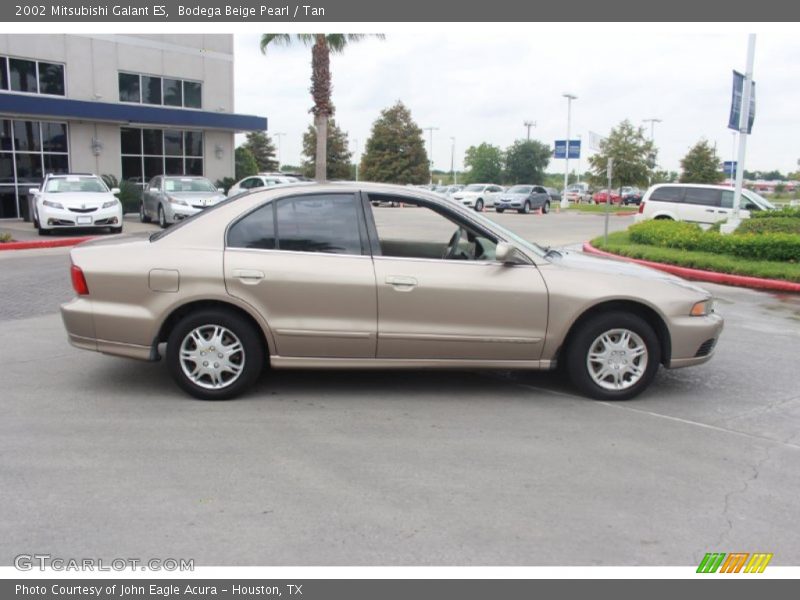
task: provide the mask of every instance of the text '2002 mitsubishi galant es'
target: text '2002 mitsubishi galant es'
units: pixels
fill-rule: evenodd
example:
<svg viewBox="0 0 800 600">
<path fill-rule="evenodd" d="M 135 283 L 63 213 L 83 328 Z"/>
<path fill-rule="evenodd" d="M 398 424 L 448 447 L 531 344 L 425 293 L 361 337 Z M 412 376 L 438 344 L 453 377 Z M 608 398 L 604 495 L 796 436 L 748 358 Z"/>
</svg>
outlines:
<svg viewBox="0 0 800 600">
<path fill-rule="evenodd" d="M 71 251 L 73 285 L 78 296 L 61 307 L 70 342 L 77 347 L 138 359 L 157 360 L 163 355 L 178 386 L 199 399 L 227 399 L 241 394 L 258 379 L 264 368 L 349 368 L 552 369 L 561 364 L 578 390 L 593 398 L 609 400 L 632 399 L 649 385 L 660 365 L 675 369 L 709 361 L 723 326 L 710 293 L 676 277 L 628 263 L 544 248 L 525 240 L 474 211 L 424 191 L 378 184 L 303 184 L 247 193 L 227 200 L 171 228 L 143 238 L 131 235 L 83 243 Z M 425 227 L 399 228 L 387 212 L 372 206 L 394 202 L 416 207 L 415 220 L 429 217 Z"/>
</svg>

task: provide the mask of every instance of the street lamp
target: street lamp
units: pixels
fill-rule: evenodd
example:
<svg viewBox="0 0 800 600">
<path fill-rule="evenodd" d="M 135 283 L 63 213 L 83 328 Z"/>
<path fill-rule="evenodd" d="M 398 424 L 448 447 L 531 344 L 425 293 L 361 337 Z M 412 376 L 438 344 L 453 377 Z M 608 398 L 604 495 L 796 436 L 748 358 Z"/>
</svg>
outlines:
<svg viewBox="0 0 800 600">
<path fill-rule="evenodd" d="M 432 174 L 434 161 L 433 160 L 433 131 L 438 130 L 438 127 L 427 127 L 423 128 L 423 130 L 429 131 L 430 137 L 430 148 L 429 165 L 430 179 L 429 184 L 433 185 L 432 184 Z"/>
<path fill-rule="evenodd" d="M 529 142 L 530 138 L 530 133 L 531 127 L 536 127 L 537 123 L 534 121 L 524 121 L 523 125 L 526 127 L 527 131 L 527 139 Z"/>
<path fill-rule="evenodd" d="M 283 132 L 277 132 L 272 135 L 277 138 L 278 142 L 278 146 L 277 157 L 278 166 L 277 170 L 280 171 L 281 161 L 281 140 L 282 136 L 287 135 Z"/>
<path fill-rule="evenodd" d="M 650 118 L 646 119 L 642 119 L 644 123 L 650 123 L 650 140 L 652 145 L 654 138 L 654 127 L 656 123 L 660 123 L 663 121 L 658 118 Z M 654 171 L 656 166 L 655 161 L 655 153 L 652 154 L 653 159 L 651 162 L 650 167 L 651 171 L 648 177 L 648 184 L 652 184 L 652 171 Z"/>
<path fill-rule="evenodd" d="M 566 98 L 568 102 L 567 121 L 566 153 L 566 158 L 564 180 L 564 186 L 561 203 L 561 208 L 567 209 L 569 206 L 569 202 L 567 197 L 567 193 L 569 170 L 569 146 L 571 131 L 571 104 L 573 100 L 577 99 L 576 95 L 569 93 L 563 93 L 562 96 Z"/>
<path fill-rule="evenodd" d="M 457 177 L 456 172 L 454 166 L 455 142 L 456 137 L 450 137 L 451 143 L 451 172 L 453 180 L 453 185 L 457 184 Z"/>
</svg>

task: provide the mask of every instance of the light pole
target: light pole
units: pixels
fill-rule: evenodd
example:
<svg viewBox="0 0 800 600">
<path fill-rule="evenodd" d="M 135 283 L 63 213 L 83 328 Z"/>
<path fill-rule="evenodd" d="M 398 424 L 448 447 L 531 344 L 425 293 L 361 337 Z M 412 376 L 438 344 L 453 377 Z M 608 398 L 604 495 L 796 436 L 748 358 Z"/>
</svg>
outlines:
<svg viewBox="0 0 800 600">
<path fill-rule="evenodd" d="M 455 142 L 456 137 L 450 137 L 451 143 L 451 172 L 453 180 L 453 185 L 457 184 L 457 177 L 454 166 Z"/>
<path fill-rule="evenodd" d="M 564 186 L 561 203 L 561 208 L 566 209 L 569 207 L 569 202 L 567 196 L 567 192 L 569 172 L 569 146 L 571 131 L 571 104 L 573 100 L 577 99 L 576 95 L 569 93 L 563 93 L 562 96 L 566 98 L 568 102 L 567 121 L 566 154 L 565 152 L 566 161 L 565 165 Z"/>
<path fill-rule="evenodd" d="M 430 139 L 430 150 L 429 165 L 430 179 L 429 184 L 433 185 L 432 184 L 432 179 L 433 173 L 432 175 L 434 161 L 433 160 L 433 131 L 440 129 L 437 127 L 426 127 L 422 129 L 428 131 L 429 131 Z"/>
<path fill-rule="evenodd" d="M 277 156 L 277 160 L 278 166 L 277 170 L 280 171 L 281 161 L 281 138 L 286 134 L 283 132 L 277 132 L 272 135 L 277 138 L 278 142 Z"/>
<path fill-rule="evenodd" d="M 581 161 L 582 147 L 581 148 L 578 156 L 577 179 L 577 183 L 580 184 L 581 172 Z M 581 141 L 582 142 L 582 136 L 579 134 L 576 136 L 580 143 Z M 582 144 L 581 142 L 580 147 Z"/>
<path fill-rule="evenodd" d="M 530 133 L 531 127 L 536 127 L 537 123 L 534 121 L 524 121 L 523 125 L 526 127 L 527 131 L 527 139 L 529 142 L 530 138 Z"/>
<path fill-rule="evenodd" d="M 656 123 L 660 123 L 663 121 L 658 118 L 650 118 L 646 119 L 642 119 L 644 123 L 650 123 L 650 141 L 652 146 L 654 139 L 654 127 Z M 655 168 L 655 160 L 653 160 L 651 167 L 651 173 L 648 177 L 648 184 L 652 183 L 652 172 Z"/>
<path fill-rule="evenodd" d="M 735 172 L 736 150 L 737 134 L 738 132 L 734 130 L 730 133 L 732 133 L 732 157 L 730 171 L 730 177 L 731 183 L 733 186 L 735 179 Z"/>
</svg>

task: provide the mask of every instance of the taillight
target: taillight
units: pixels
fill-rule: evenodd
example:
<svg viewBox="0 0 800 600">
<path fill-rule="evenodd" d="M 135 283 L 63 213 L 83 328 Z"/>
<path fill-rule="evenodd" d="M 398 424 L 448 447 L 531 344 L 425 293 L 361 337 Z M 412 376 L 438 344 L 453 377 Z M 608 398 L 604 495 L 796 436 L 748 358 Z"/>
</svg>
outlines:
<svg viewBox="0 0 800 600">
<path fill-rule="evenodd" d="M 641 201 L 638 208 L 638 213 L 641 214 L 642 214 L 644 210 L 645 202 L 643 201 Z"/>
<path fill-rule="evenodd" d="M 78 295 L 89 295 L 89 290 L 83 271 L 77 266 L 73 264 L 71 267 L 71 279 L 73 288 Z"/>
</svg>

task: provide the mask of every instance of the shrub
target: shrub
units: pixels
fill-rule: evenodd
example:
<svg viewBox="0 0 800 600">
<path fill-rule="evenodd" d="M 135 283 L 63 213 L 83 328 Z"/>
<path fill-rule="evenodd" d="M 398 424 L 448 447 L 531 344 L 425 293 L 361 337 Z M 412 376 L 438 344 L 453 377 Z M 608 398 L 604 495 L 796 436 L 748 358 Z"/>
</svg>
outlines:
<svg viewBox="0 0 800 600">
<path fill-rule="evenodd" d="M 4 232 L 0 233 L 0 243 L 5 243 L 14 242 L 13 237 L 11 233 L 7 232 Z"/>
<path fill-rule="evenodd" d="M 743 233 L 739 235 L 725 235 L 712 231 L 703 231 L 695 224 L 662 220 L 653 220 L 633 225 L 629 230 L 631 242 L 640 244 L 691 251 L 698 251 L 719 254 L 726 254 L 755 260 L 800 262 L 800 235 L 796 234 L 780 232 L 752 233 Z"/>
<path fill-rule="evenodd" d="M 784 206 L 781 210 L 761 211 L 751 211 L 751 218 L 756 219 L 792 218 L 796 218 L 800 219 L 800 207 Z"/>
<path fill-rule="evenodd" d="M 224 189 L 224 193 L 227 194 L 229 190 L 236 182 L 235 178 L 229 177 L 225 177 L 221 179 L 218 179 L 215 183 L 215 187 Z"/>
<path fill-rule="evenodd" d="M 800 234 L 800 219 L 789 217 L 780 217 L 782 218 L 750 219 L 743 220 L 736 230 L 735 234 L 754 233 L 781 233 Z"/>
</svg>

